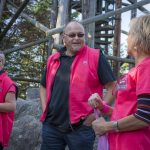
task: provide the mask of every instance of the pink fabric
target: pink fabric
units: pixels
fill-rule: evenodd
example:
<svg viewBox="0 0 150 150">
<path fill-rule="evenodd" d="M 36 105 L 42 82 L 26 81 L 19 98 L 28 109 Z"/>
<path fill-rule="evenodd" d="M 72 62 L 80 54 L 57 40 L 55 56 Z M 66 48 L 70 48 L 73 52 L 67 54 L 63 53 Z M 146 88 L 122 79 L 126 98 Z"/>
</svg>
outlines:
<svg viewBox="0 0 150 150">
<path fill-rule="evenodd" d="M 150 71 L 149 67 L 150 63 L 150 57 L 143 61 L 138 65 L 136 67 L 129 71 L 130 72 L 118 81 L 117 90 L 117 97 L 116 97 L 114 110 L 112 115 L 111 120 L 118 120 L 125 117 L 135 113 L 137 109 L 137 96 L 140 94 L 146 94 L 144 93 L 150 94 Z M 150 126 L 142 129 L 137 130 L 128 132 L 111 132 L 108 137 L 109 139 L 110 150 L 149 150 L 150 144 Z"/>
<path fill-rule="evenodd" d="M 14 118 L 14 112 L 2 113 L 0 111 L 0 144 L 1 142 L 3 147 L 9 146 L 8 145 L 8 144 L 10 137 L 12 129 Z M 8 77 L 6 73 L 2 73 L 0 76 L 0 103 L 3 103 L 5 101 L 5 97 L 7 93 L 9 90 L 10 88 L 12 91 L 11 86 L 13 86 L 13 84 L 15 88 L 15 84 L 9 77 Z"/>
<path fill-rule="evenodd" d="M 101 112 L 106 113 L 110 112 L 109 111 L 109 107 L 110 108 L 107 104 L 104 104 L 102 110 L 101 108 Z"/>
<path fill-rule="evenodd" d="M 98 141 L 98 146 L 97 150 L 109 150 L 109 147 L 107 135 L 101 135 L 103 136 L 99 136 Z M 101 113 L 96 109 L 94 109 L 94 111 L 96 119 L 100 118 L 99 117 L 99 113 Z"/>
<path fill-rule="evenodd" d="M 13 85 L 9 88 L 8 92 L 11 92 L 16 93 L 16 89 L 15 85 Z"/>
<path fill-rule="evenodd" d="M 99 56 L 100 51 L 95 49 L 90 48 L 87 46 L 85 46 L 79 50 L 72 64 L 70 77 L 69 106 L 69 111 L 71 123 L 72 124 L 79 122 L 80 118 L 88 115 L 93 112 L 93 110 L 88 104 L 88 99 L 92 93 L 99 93 L 102 97 L 102 93 L 103 87 L 99 80 L 97 72 Z M 44 112 L 41 116 L 41 121 L 44 121 L 48 110 L 48 106 L 50 101 L 51 93 L 52 86 L 55 75 L 60 63 L 59 59 L 60 55 L 59 53 L 55 53 L 55 54 L 51 56 L 48 58 L 47 69 L 46 82 L 47 82 L 46 86 L 47 98 L 47 104 L 46 108 Z"/>
</svg>

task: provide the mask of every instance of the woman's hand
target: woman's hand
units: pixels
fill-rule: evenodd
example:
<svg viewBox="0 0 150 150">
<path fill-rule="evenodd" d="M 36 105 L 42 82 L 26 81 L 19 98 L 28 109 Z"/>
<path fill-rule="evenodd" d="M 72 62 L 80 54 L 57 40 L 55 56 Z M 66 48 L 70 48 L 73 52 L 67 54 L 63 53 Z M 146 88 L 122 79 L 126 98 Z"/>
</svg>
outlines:
<svg viewBox="0 0 150 150">
<path fill-rule="evenodd" d="M 102 100 L 98 93 L 95 93 L 91 95 L 88 100 L 88 104 L 94 108 L 98 108 L 99 110 L 103 109 L 104 105 Z"/>
<path fill-rule="evenodd" d="M 105 118 L 100 117 L 100 118 L 92 122 L 92 127 L 94 130 L 96 135 L 102 135 L 106 133 L 107 132 L 106 127 L 107 122 L 103 119 Z"/>
</svg>

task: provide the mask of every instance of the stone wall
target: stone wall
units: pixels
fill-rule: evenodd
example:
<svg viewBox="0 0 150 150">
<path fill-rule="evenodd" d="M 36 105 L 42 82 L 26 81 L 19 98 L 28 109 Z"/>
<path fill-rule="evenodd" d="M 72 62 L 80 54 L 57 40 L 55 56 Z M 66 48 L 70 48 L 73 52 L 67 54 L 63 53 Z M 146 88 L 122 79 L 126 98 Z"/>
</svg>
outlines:
<svg viewBox="0 0 150 150">
<path fill-rule="evenodd" d="M 41 129 L 42 125 L 40 121 L 39 120 L 39 115 L 41 114 L 40 101 L 39 99 L 27 100 L 18 99 L 17 102 L 17 108 L 15 114 L 15 120 L 13 128 L 13 130 L 9 144 L 9 148 L 5 148 L 5 150 L 40 150 L 41 140 Z"/>
</svg>

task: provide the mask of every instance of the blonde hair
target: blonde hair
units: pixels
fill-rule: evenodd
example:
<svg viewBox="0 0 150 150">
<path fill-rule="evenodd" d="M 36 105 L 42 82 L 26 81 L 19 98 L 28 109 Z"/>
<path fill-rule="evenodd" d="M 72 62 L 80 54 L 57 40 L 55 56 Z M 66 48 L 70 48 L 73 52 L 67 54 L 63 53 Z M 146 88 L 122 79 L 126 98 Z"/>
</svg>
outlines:
<svg viewBox="0 0 150 150">
<path fill-rule="evenodd" d="M 0 59 L 1 59 L 4 66 L 5 63 L 5 56 L 3 52 L 1 50 L 0 52 Z"/>
<path fill-rule="evenodd" d="M 130 23 L 130 31 L 129 31 L 131 36 L 133 37 L 134 42 L 134 46 L 138 48 L 137 49 L 142 51 L 147 54 L 150 54 L 150 14 L 142 16 L 132 19 Z"/>
</svg>

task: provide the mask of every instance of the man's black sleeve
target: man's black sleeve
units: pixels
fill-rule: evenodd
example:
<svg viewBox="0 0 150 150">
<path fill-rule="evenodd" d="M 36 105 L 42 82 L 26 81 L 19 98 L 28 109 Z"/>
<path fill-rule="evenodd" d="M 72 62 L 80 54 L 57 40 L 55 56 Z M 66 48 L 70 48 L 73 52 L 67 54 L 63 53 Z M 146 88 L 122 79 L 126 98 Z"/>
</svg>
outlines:
<svg viewBox="0 0 150 150">
<path fill-rule="evenodd" d="M 114 76 L 110 65 L 106 59 L 106 58 L 102 52 L 101 52 L 99 57 L 98 68 L 98 73 L 99 79 L 103 85 L 107 84 L 109 82 L 115 81 L 116 80 Z"/>
<path fill-rule="evenodd" d="M 46 87 L 46 68 L 42 76 L 40 84 L 44 87 Z"/>
</svg>

